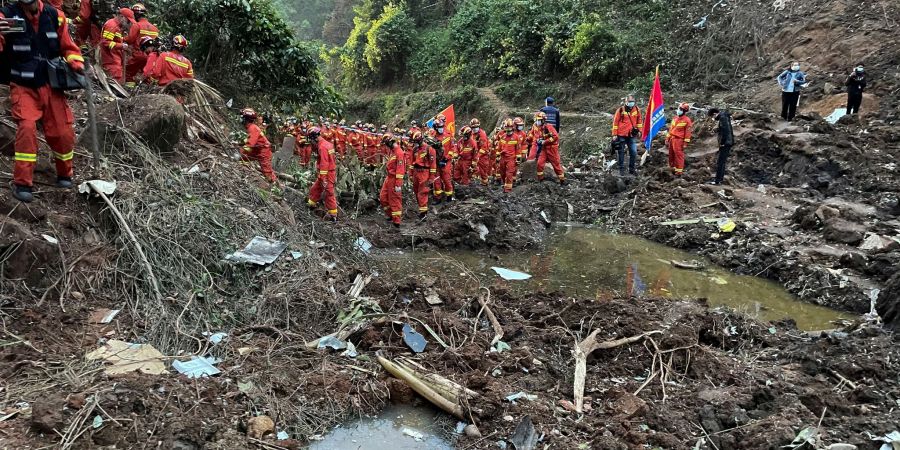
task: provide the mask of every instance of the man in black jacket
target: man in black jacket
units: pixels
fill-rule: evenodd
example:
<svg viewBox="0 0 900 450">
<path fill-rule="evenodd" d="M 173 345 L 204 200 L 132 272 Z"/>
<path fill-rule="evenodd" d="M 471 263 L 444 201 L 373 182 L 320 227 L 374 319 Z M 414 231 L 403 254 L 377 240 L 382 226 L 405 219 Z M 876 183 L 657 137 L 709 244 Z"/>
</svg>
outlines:
<svg viewBox="0 0 900 450">
<path fill-rule="evenodd" d="M 734 137 L 730 114 L 728 111 L 721 111 L 717 108 L 712 108 L 708 110 L 708 116 L 712 119 L 718 122 L 717 130 L 719 146 L 716 174 L 715 179 L 707 184 L 718 185 L 723 183 L 725 172 L 726 163 L 732 149 L 734 142 Z"/>
<path fill-rule="evenodd" d="M 845 84 L 847 88 L 847 114 L 858 114 L 863 97 L 863 93 L 867 82 L 864 69 L 863 64 L 858 64 L 854 71 L 848 76 Z"/>
</svg>

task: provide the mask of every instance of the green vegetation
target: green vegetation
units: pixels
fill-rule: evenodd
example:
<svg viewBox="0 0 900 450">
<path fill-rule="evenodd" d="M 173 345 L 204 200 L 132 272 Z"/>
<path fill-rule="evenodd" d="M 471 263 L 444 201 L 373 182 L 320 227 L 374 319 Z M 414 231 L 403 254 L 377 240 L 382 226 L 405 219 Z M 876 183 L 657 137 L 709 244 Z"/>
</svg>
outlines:
<svg viewBox="0 0 900 450">
<path fill-rule="evenodd" d="M 158 5 L 160 23 L 164 31 L 184 33 L 192 43 L 187 52 L 194 62 L 198 76 L 216 87 L 227 97 L 233 97 L 244 103 L 251 100 L 258 104 L 267 103 L 287 106 L 314 105 L 319 111 L 333 111 L 341 109 L 341 102 L 334 89 L 326 85 L 320 72 L 315 54 L 308 45 L 296 39 L 291 29 L 271 0 L 161 0 Z"/>
<path fill-rule="evenodd" d="M 436 83 L 450 83 L 461 85 L 527 78 L 565 80 L 584 85 L 598 85 L 628 80 L 652 70 L 666 44 L 666 27 L 669 23 L 669 4 L 660 0 L 638 0 L 623 3 L 610 0 L 463 0 L 457 3 L 437 2 L 430 6 L 417 1 L 364 0 L 355 9 L 354 28 L 339 51 L 344 85 L 355 88 L 393 85 L 399 82 L 418 89 Z"/>
</svg>

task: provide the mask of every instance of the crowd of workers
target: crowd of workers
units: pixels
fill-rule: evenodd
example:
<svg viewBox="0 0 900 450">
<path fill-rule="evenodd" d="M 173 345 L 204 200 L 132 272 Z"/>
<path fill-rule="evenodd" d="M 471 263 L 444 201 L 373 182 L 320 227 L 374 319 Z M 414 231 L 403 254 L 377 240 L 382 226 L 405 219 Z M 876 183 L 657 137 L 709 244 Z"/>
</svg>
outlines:
<svg viewBox="0 0 900 450">
<path fill-rule="evenodd" d="M 548 114 L 542 110 L 535 113 L 533 123 L 526 129 L 525 120 L 519 117 L 505 119 L 492 133 L 485 132 L 477 118 L 472 119 L 455 134 L 444 115 L 437 115 L 427 126 L 413 120 L 408 129 L 381 127 L 359 121 L 349 127 L 345 122 L 320 118 L 317 122 L 288 120 L 280 130 L 295 137 L 294 152 L 303 166 L 315 165 L 317 176 L 310 190 L 308 203 L 313 209 L 323 202 L 327 216 L 333 220 L 338 216 L 335 189 L 337 164 L 352 155 L 368 168 L 383 166 L 386 173 L 379 197 L 387 219 L 397 226 L 401 224 L 403 186 L 409 182 L 417 202 L 420 220 L 425 220 L 431 203 L 453 202 L 455 194 L 455 185 L 469 185 L 474 182 L 487 186 L 493 182 L 501 185 L 504 192 L 511 192 L 522 163 L 528 160 L 536 160 L 536 175 L 538 180 L 545 180 L 544 166 L 550 164 L 559 183 L 565 184 L 565 174 L 559 152 L 559 134 L 555 125 L 548 120 Z M 276 177 L 272 167 L 272 148 L 261 127 L 261 116 L 248 107 L 240 113 L 248 135 L 240 150 L 243 161 L 259 161 L 261 171 L 268 180 L 275 181 Z"/>
<path fill-rule="evenodd" d="M 13 196 L 23 202 L 33 201 L 33 173 L 38 151 L 37 124 L 41 121 L 47 143 L 52 149 L 56 164 L 57 186 L 68 189 L 72 184 L 75 138 L 72 113 L 63 90 L 81 87 L 61 86 L 57 74 L 61 67 L 78 74 L 85 71 L 85 59 L 82 53 L 90 54 L 93 48 L 100 48 L 100 64 L 108 77 L 125 82 L 139 81 L 164 85 L 181 78 L 194 78 L 191 62 L 182 54 L 189 44 L 182 35 L 172 37 L 170 50 L 161 52 L 158 28 L 148 21 L 146 7 L 139 3 L 129 8 L 120 8 L 118 13 L 100 26 L 100 19 L 92 9 L 92 1 L 83 1 L 76 19 L 68 19 L 62 9 L 63 0 L 18 0 L 0 8 L 0 81 L 10 85 L 11 114 L 17 125 L 12 186 Z M 75 33 L 70 32 L 70 22 L 76 25 Z"/>
</svg>

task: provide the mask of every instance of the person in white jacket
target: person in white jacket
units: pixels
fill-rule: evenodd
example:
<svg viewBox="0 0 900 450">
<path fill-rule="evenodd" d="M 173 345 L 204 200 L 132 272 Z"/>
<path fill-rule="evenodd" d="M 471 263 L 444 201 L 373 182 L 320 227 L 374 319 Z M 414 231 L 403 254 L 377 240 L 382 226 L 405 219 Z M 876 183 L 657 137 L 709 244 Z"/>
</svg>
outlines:
<svg viewBox="0 0 900 450">
<path fill-rule="evenodd" d="M 795 116 L 797 107 L 799 103 L 800 93 L 803 87 L 808 83 L 806 73 L 801 71 L 800 63 L 796 61 L 791 63 L 790 67 L 782 72 L 777 78 L 777 80 L 782 90 L 782 108 L 781 115 L 784 120 L 788 121 L 792 121 Z"/>
</svg>

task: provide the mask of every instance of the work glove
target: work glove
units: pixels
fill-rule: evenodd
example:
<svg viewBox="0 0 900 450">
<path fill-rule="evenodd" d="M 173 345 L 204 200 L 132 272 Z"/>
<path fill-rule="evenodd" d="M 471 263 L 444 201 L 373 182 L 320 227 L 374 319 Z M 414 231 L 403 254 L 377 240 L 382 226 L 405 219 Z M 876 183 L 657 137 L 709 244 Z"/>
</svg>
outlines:
<svg viewBox="0 0 900 450">
<path fill-rule="evenodd" d="M 72 70 L 78 73 L 83 73 L 85 68 L 84 63 L 81 61 L 76 61 L 78 60 L 69 62 L 69 65 Z"/>
</svg>

